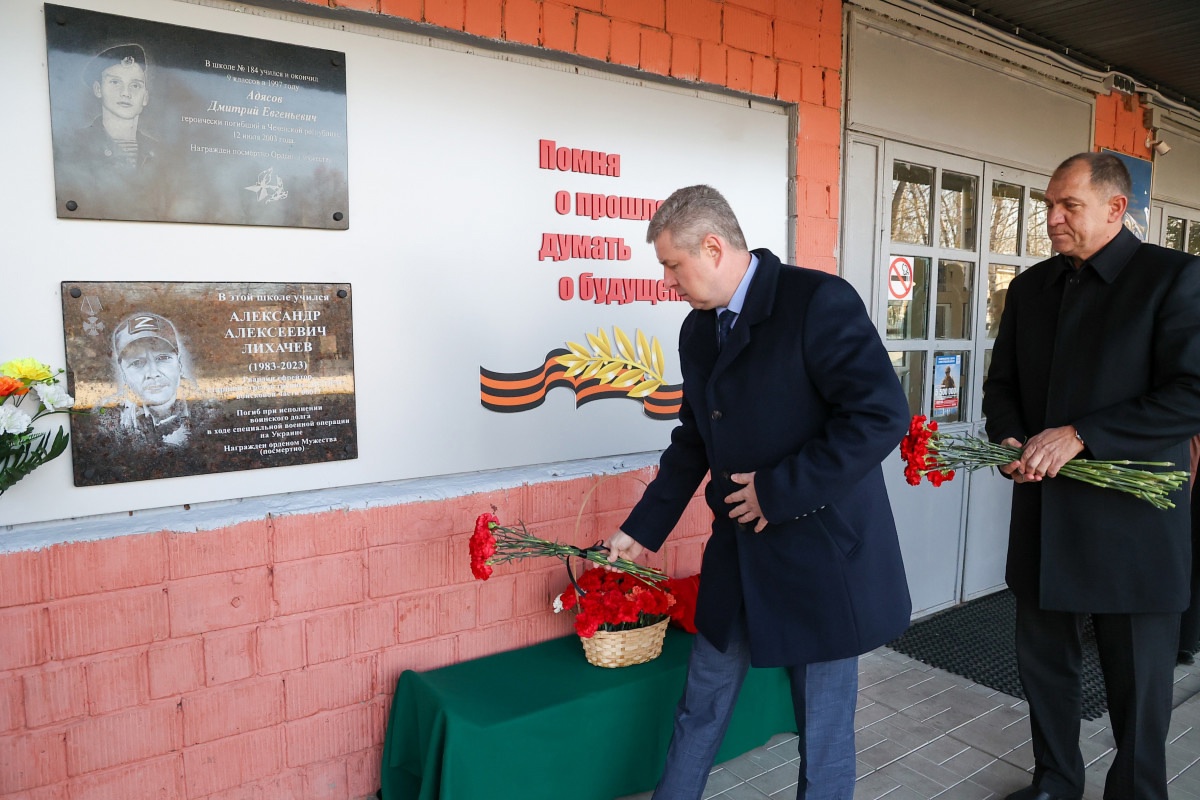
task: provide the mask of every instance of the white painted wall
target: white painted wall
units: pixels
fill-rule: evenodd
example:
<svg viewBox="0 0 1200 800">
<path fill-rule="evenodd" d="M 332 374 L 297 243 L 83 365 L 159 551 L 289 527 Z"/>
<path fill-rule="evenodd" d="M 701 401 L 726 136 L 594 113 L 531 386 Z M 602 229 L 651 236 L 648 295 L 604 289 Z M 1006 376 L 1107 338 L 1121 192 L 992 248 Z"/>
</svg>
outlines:
<svg viewBox="0 0 1200 800">
<path fill-rule="evenodd" d="M 673 423 L 649 420 L 633 400 L 605 400 L 576 409 L 570 391 L 556 389 L 540 409 L 518 414 L 491 413 L 480 406 L 478 367 L 504 371 L 531 370 L 552 349 L 602 328 L 641 329 L 664 344 L 668 375 L 679 381 L 674 345 L 685 304 L 602 305 L 558 299 L 558 281 L 565 276 L 661 278 L 651 247 L 643 243 L 646 222 L 557 215 L 555 191 L 584 191 L 662 199 L 679 186 L 703 182 L 722 189 L 738 213 L 751 245 L 786 252 L 788 120 L 779 109 L 580 71 L 573 67 L 467 52 L 461 47 L 276 12 L 221 4 L 135 0 L 88 0 L 90 10 L 346 52 L 351 224 L 348 231 L 59 220 L 55 208 L 43 9 L 39 0 L 6 0 L 0 35 L 0 70 L 11 76 L 6 108 L 22 110 L 24 125 L 0 125 L 0 148 L 9 155 L 4 192 L 0 192 L 0 264 L 4 264 L 4 320 L 0 360 L 30 356 L 60 367 L 65 359 L 58 285 L 64 280 L 115 281 L 175 280 L 352 283 L 359 452 L 358 460 L 84 488 L 73 488 L 68 455 L 44 466 L 0 498 L 0 526 L 223 500 L 657 450 L 665 446 Z M 631 261 L 538 261 L 542 233 L 568 233 L 621 237 L 633 248 Z M 620 178 L 538 170 L 539 138 L 621 155 Z"/>
</svg>

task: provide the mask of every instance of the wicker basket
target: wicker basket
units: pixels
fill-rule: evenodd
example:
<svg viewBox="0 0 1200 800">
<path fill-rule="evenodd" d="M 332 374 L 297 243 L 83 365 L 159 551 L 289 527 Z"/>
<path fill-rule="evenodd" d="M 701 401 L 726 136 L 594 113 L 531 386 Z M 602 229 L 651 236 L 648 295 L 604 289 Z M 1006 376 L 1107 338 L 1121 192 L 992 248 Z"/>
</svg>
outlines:
<svg viewBox="0 0 1200 800">
<path fill-rule="evenodd" d="M 660 655 L 669 619 L 665 618 L 659 622 L 649 626 L 621 631 L 598 631 L 590 638 L 580 637 L 587 661 L 596 666 L 608 668 L 621 667 L 644 663 L 654 659 Z"/>
</svg>

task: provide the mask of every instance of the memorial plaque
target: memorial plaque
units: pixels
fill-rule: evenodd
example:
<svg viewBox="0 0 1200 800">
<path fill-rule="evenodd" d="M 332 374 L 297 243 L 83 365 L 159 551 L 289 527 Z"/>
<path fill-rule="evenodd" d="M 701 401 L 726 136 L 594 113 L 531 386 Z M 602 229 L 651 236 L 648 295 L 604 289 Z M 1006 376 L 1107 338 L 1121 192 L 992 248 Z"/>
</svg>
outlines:
<svg viewBox="0 0 1200 800">
<path fill-rule="evenodd" d="M 62 282 L 68 389 L 77 401 L 70 425 L 75 485 L 83 486 L 351 459 L 357 458 L 350 284 L 107 282 Z"/>
<path fill-rule="evenodd" d="M 47 4 L 45 18 L 58 217 L 237 224 L 345 229 L 349 223 L 347 171 L 345 54 L 341 53 Z"/>
</svg>

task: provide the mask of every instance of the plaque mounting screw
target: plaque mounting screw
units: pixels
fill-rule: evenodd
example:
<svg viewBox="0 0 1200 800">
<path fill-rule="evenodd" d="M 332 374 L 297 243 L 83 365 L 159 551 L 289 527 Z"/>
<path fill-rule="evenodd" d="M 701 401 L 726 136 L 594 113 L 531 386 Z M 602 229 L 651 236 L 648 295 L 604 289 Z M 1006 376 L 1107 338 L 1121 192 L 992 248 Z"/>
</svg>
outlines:
<svg viewBox="0 0 1200 800">
<path fill-rule="evenodd" d="M 77 287 L 72 287 L 69 292 L 70 296 L 73 298 L 79 298 L 82 294 L 81 290 Z"/>
<path fill-rule="evenodd" d="M 333 214 L 333 219 L 340 222 L 344 217 L 343 213 L 339 211 Z"/>
<path fill-rule="evenodd" d="M 67 210 L 72 212 L 77 210 L 78 206 L 77 201 L 71 200 L 66 202 L 65 206 Z"/>
</svg>

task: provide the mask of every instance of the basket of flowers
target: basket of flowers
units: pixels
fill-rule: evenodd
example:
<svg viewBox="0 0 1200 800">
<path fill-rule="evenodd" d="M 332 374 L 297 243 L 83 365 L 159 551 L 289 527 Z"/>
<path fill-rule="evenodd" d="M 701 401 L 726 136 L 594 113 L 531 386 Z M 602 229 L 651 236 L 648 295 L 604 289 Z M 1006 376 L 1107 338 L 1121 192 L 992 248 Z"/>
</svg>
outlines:
<svg viewBox="0 0 1200 800">
<path fill-rule="evenodd" d="M 675 602 L 673 595 L 658 585 L 623 572 L 606 569 L 588 569 L 554 600 L 554 612 L 575 611 L 575 630 L 580 637 L 586 658 L 592 665 L 612 668 L 644 663 L 660 656 L 671 609 Z"/>
</svg>

